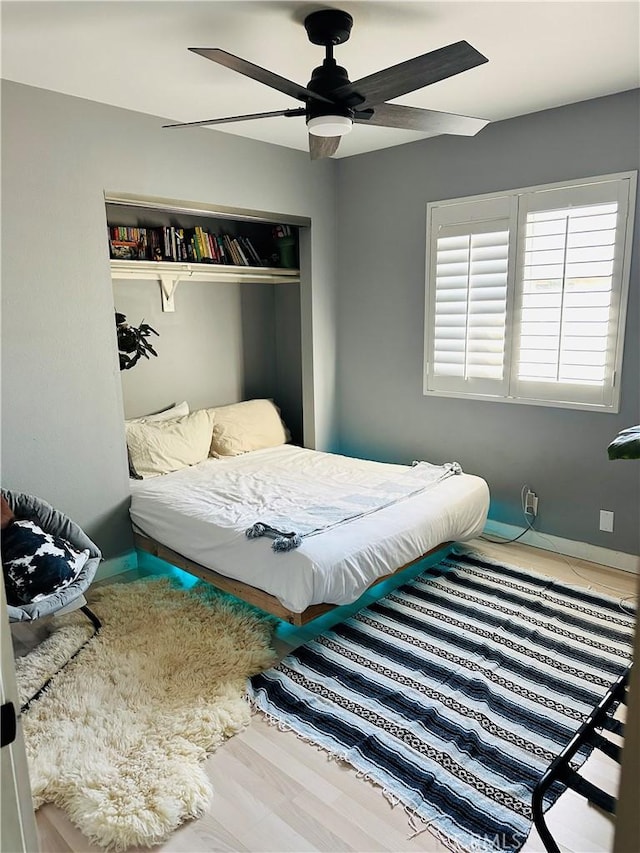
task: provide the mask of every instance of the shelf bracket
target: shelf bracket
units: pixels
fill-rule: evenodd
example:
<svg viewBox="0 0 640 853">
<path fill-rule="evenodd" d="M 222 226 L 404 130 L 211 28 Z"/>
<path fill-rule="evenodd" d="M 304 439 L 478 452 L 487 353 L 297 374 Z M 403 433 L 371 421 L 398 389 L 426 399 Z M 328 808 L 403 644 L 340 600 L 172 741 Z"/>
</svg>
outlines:
<svg viewBox="0 0 640 853">
<path fill-rule="evenodd" d="M 175 312 L 174 294 L 179 281 L 181 280 L 179 276 L 161 273 L 159 277 L 162 300 L 162 308 L 163 312 Z"/>
</svg>

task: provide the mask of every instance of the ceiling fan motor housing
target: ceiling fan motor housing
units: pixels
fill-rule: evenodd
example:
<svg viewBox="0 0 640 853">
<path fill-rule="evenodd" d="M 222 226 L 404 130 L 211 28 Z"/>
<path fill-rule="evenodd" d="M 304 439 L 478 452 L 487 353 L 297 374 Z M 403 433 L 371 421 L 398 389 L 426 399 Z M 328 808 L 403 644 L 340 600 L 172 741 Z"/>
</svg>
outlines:
<svg viewBox="0 0 640 853">
<path fill-rule="evenodd" d="M 323 64 L 313 70 L 311 79 L 307 85 L 307 88 L 332 100 L 332 94 L 336 89 L 350 83 L 346 69 L 337 65 L 333 59 L 325 59 Z M 353 110 L 345 103 L 341 101 L 330 104 L 311 98 L 307 100 L 307 117 L 312 118 L 332 114 L 353 118 Z"/>
</svg>

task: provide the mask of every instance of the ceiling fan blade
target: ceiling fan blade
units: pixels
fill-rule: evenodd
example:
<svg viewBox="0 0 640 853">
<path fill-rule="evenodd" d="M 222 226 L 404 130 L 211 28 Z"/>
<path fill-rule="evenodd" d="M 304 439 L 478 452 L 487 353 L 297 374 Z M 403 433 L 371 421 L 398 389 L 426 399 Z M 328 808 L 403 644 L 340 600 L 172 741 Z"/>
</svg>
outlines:
<svg viewBox="0 0 640 853">
<path fill-rule="evenodd" d="M 334 103 L 318 93 L 256 65 L 248 61 L 235 56 L 221 49 L 213 48 L 189 48 L 190 51 L 242 74 L 299 100 L 304 101 L 310 98 L 326 103 Z"/>
<path fill-rule="evenodd" d="M 308 134 L 310 156 L 312 160 L 327 158 L 334 154 L 337 150 L 339 146 L 341 138 L 340 136 L 332 137 L 323 137 L 312 134 Z"/>
<path fill-rule="evenodd" d="M 298 108 L 296 109 L 275 111 L 221 118 L 181 123 L 163 125 L 162 128 L 175 128 L 205 126 L 251 120 L 270 117 L 283 116 L 288 117 L 305 115 L 305 108 Z"/>
<path fill-rule="evenodd" d="M 383 103 L 376 106 L 371 117 L 360 117 L 358 112 L 355 113 L 354 122 L 376 126 L 397 128 L 418 131 L 434 136 L 444 134 L 471 136 L 475 135 L 490 122 L 483 119 L 400 105 Z"/>
<path fill-rule="evenodd" d="M 406 61 L 363 78 L 350 84 L 346 84 L 332 92 L 332 96 L 337 100 L 345 99 L 348 104 L 358 109 L 364 109 L 411 92 L 488 62 L 487 58 L 465 41 L 461 41 Z M 359 103 L 356 99 L 358 94 L 365 99 Z"/>
</svg>

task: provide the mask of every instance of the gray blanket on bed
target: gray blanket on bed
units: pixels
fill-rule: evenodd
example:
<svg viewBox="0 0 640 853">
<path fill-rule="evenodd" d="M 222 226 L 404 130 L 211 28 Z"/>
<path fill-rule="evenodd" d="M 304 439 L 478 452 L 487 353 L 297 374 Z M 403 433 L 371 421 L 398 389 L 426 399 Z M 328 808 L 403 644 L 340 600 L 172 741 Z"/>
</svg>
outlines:
<svg viewBox="0 0 640 853">
<path fill-rule="evenodd" d="M 251 538 L 269 537 L 273 539 L 272 548 L 276 551 L 288 551 L 299 547 L 305 537 L 320 533 L 341 524 L 364 516 L 434 487 L 438 483 L 450 476 L 462 473 L 462 467 L 456 462 L 446 463 L 441 466 L 415 461 L 411 467 L 372 488 L 359 483 L 350 494 L 340 496 L 330 503 L 297 507 L 294 514 L 285 518 L 277 515 L 265 517 L 246 530 L 246 537 Z"/>
</svg>

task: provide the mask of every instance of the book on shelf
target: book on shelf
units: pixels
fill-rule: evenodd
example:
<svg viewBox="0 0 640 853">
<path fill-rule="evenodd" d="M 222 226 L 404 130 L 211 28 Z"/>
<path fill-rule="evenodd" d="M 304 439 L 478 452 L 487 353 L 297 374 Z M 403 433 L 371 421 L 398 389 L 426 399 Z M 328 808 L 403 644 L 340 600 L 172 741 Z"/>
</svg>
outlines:
<svg viewBox="0 0 640 853">
<path fill-rule="evenodd" d="M 217 239 L 216 234 L 212 232 L 208 232 L 208 240 L 213 263 L 220 264 L 224 263 L 220 249 Z"/>
<path fill-rule="evenodd" d="M 221 234 L 221 235 L 226 252 L 229 264 L 237 264 L 235 253 L 233 249 L 229 235 L 225 234 Z"/>
<path fill-rule="evenodd" d="M 195 226 L 195 236 L 199 257 L 201 261 L 205 261 L 211 257 L 207 233 L 199 226 Z"/>
<path fill-rule="evenodd" d="M 239 239 L 237 237 L 233 237 L 233 242 L 238 254 L 242 264 L 246 266 L 250 264 L 248 261 Z"/>
<path fill-rule="evenodd" d="M 216 243 L 218 251 L 218 255 L 221 263 L 225 264 L 229 264 L 230 262 L 228 258 L 227 253 L 222 235 L 214 235 L 214 239 Z"/>
<path fill-rule="evenodd" d="M 245 253 L 250 260 L 249 264 L 261 266 L 262 262 L 254 247 L 249 238 L 240 235 L 239 239 L 243 245 L 245 249 Z"/>
<path fill-rule="evenodd" d="M 187 229 L 174 226 L 140 227 L 110 225 L 108 229 L 110 256 L 114 259 L 167 261 L 233 265 L 240 266 L 263 266 L 268 263 L 259 255 L 251 238 L 243 235 L 232 235 L 221 230 L 217 233 L 198 225 Z M 291 234 L 290 226 L 273 226 L 272 236 L 276 241 Z"/>
<path fill-rule="evenodd" d="M 116 240 L 110 240 L 110 254 L 113 259 L 126 260 L 139 259 L 139 250 L 138 243 L 134 241 Z"/>
</svg>

